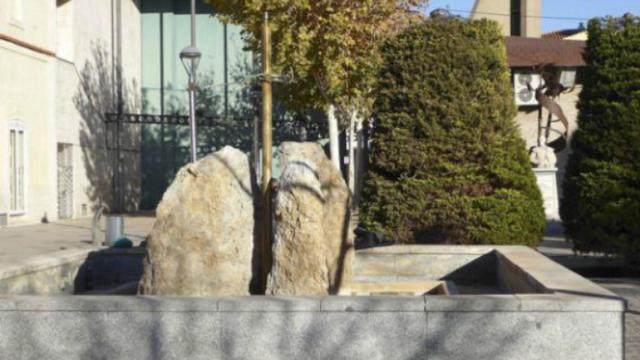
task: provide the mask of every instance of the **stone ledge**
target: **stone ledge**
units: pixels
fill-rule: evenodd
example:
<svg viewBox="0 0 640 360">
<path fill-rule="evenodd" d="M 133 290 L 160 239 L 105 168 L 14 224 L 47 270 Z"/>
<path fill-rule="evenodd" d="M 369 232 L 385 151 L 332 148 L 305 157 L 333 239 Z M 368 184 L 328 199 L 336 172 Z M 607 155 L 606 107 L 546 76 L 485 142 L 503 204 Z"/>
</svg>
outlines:
<svg viewBox="0 0 640 360">
<path fill-rule="evenodd" d="M 321 299 L 321 311 L 326 312 L 417 312 L 425 312 L 425 301 L 423 296 L 328 296 Z"/>
<path fill-rule="evenodd" d="M 80 296 L 0 296 L 0 311 L 36 312 L 218 312 L 218 298 L 178 297 L 136 296 Z"/>
<path fill-rule="evenodd" d="M 358 250 L 355 254 L 454 254 L 461 255 L 465 254 L 476 255 L 481 255 L 489 253 L 501 247 L 502 246 L 482 245 L 465 246 L 455 245 L 391 245 Z"/>
<path fill-rule="evenodd" d="M 520 299 L 512 295 L 464 295 L 442 296 L 430 296 L 425 296 L 426 308 L 426 312 L 514 312 L 521 311 L 521 304 Z"/>
<path fill-rule="evenodd" d="M 501 260 L 507 262 L 509 266 L 520 271 L 545 288 L 546 292 L 555 293 L 555 292 L 569 294 L 603 298 L 622 301 L 622 298 L 573 272 L 539 253 L 527 248 L 522 249 L 510 248 L 501 248 L 496 251 L 501 255 Z"/>
<path fill-rule="evenodd" d="M 559 312 L 624 312 L 626 308 L 625 301 L 616 297 L 581 296 L 554 294 L 520 294 L 518 295 L 455 295 L 395 296 L 391 295 L 375 296 L 283 297 L 257 296 L 235 297 L 172 297 L 148 296 L 0 296 L 0 312 L 186 312 L 387 312 Z"/>
<path fill-rule="evenodd" d="M 427 313 L 427 338 L 426 345 L 429 350 L 429 359 L 471 359 L 502 360 L 523 359 L 600 360 L 623 360 L 623 325 L 621 313 L 529 312 L 446 312 L 442 313 Z"/>
<path fill-rule="evenodd" d="M 573 295 L 551 294 L 516 294 L 515 296 L 520 299 L 521 305 L 521 311 L 528 312 L 622 312 L 626 311 L 627 305 L 625 300 L 617 297 L 609 298 L 601 297 L 596 295 L 592 296 L 587 295 L 577 296 Z"/>
<path fill-rule="evenodd" d="M 622 360 L 623 316 L 621 312 L 530 311 L 512 310 L 517 303 L 527 301 L 515 296 L 490 297 L 492 306 L 473 309 L 478 303 L 469 297 L 384 297 L 369 299 L 357 297 L 333 297 L 313 299 L 311 303 L 323 305 L 319 311 L 281 311 L 282 306 L 299 301 L 309 305 L 309 298 L 226 298 L 112 297 L 30 297 L 0 298 L 0 304 L 11 302 L 13 309 L 0 312 L 0 354 L 13 354 L 32 359 L 55 359 L 100 358 L 106 354 L 113 359 L 156 359 L 160 357 L 180 359 L 392 359 L 505 359 Z M 226 302 L 235 306 L 245 301 L 252 302 L 252 311 L 223 311 L 217 305 Z"/>
<path fill-rule="evenodd" d="M 32 257 L 20 264 L 13 265 L 8 267 L 0 268 L 0 280 L 28 274 L 63 265 L 72 262 L 85 260 L 91 252 L 104 249 L 104 248 L 75 249 L 60 251 L 54 253 Z"/>
<path fill-rule="evenodd" d="M 408 276 L 398 271 L 398 258 L 404 254 L 408 258 L 417 255 L 416 259 L 404 259 L 403 262 L 417 266 L 423 263 L 425 267 L 435 268 L 442 265 L 425 263 L 422 258 L 429 255 L 437 260 L 440 255 L 457 255 L 464 259 L 470 255 L 495 253 L 497 272 L 502 271 L 502 285 L 510 285 L 504 281 L 511 281 L 513 285 L 521 285 L 516 292 L 527 293 L 554 294 L 559 297 L 542 297 L 546 302 L 557 298 L 557 303 L 542 304 L 539 299 L 530 304 L 530 309 L 574 309 L 578 311 L 622 311 L 625 306 L 624 300 L 611 292 L 567 269 L 532 249 L 524 246 L 492 246 L 488 245 L 474 246 L 439 245 L 393 245 L 357 251 L 355 281 L 373 283 L 377 282 L 431 280 L 440 279 L 449 272 L 430 277 L 422 274 L 421 270 Z M 481 299 L 483 295 L 474 295 Z"/>
<path fill-rule="evenodd" d="M 218 300 L 219 305 L 218 310 L 221 312 L 319 312 L 321 308 L 321 298 L 305 297 L 266 296 L 240 296 L 238 297 L 223 297 Z"/>
</svg>

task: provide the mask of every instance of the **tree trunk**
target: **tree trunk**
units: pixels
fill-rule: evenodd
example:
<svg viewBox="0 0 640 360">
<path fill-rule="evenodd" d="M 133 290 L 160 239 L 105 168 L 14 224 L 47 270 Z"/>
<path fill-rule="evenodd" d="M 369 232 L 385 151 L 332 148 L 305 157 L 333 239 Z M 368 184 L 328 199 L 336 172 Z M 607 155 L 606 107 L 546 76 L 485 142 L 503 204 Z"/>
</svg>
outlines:
<svg viewBox="0 0 640 360">
<path fill-rule="evenodd" d="M 349 118 L 348 139 L 347 143 L 348 145 L 348 172 L 347 176 L 349 188 L 355 199 L 356 171 L 356 167 L 355 160 L 356 156 L 357 140 L 356 128 L 357 116 L 358 116 L 357 111 L 351 110 Z"/>
<path fill-rule="evenodd" d="M 363 120 L 357 110 L 352 110 L 349 115 L 349 126 L 347 135 L 348 157 L 348 172 L 347 176 L 349 188 L 352 194 L 352 206 L 356 209 L 359 203 L 366 160 L 365 156 L 364 131 L 364 127 Z"/>
<path fill-rule="evenodd" d="M 327 113 L 327 117 L 329 132 L 329 136 L 330 152 L 331 160 L 335 167 L 340 171 L 340 161 L 339 144 L 339 140 L 338 123 L 335 114 L 335 105 L 330 105 Z"/>
<path fill-rule="evenodd" d="M 354 200 L 353 203 L 354 207 L 358 208 L 361 195 L 364 174 L 365 170 L 366 156 L 365 150 L 366 148 L 364 132 L 364 121 L 360 116 L 356 117 L 356 122 L 354 126 L 355 130 L 355 142 L 356 146 L 354 148 L 355 155 L 354 156 L 354 185 L 353 196 Z"/>
</svg>

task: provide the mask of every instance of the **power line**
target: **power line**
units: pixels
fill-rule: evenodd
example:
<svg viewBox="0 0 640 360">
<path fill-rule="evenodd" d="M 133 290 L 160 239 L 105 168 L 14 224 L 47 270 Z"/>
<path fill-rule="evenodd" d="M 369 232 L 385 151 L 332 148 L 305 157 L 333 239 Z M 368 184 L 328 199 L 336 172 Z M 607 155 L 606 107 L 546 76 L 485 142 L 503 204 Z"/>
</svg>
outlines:
<svg viewBox="0 0 640 360">
<path fill-rule="evenodd" d="M 590 18 L 567 17 L 553 16 L 546 16 L 524 15 L 520 15 L 521 17 L 532 18 L 544 19 L 553 20 L 567 20 L 584 21 L 588 21 Z M 476 11 L 475 14 L 486 15 L 500 16 L 511 17 L 513 14 L 498 13 L 490 12 L 482 12 Z M 468 10 L 454 9 L 446 8 L 446 10 L 452 12 L 472 14 L 473 12 Z"/>
</svg>

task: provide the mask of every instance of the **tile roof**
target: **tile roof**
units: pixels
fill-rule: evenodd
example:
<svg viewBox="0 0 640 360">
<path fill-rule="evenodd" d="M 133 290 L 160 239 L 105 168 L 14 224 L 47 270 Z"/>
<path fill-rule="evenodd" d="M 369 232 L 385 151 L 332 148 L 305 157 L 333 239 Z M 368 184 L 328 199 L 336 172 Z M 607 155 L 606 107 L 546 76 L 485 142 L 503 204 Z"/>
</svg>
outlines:
<svg viewBox="0 0 640 360">
<path fill-rule="evenodd" d="M 507 50 L 508 63 L 510 67 L 529 67 L 541 64 L 550 63 L 560 66 L 571 67 L 575 67 L 586 66 L 582 55 L 585 47 L 585 41 L 566 40 L 543 38 L 509 37 L 505 37 L 505 42 Z"/>
</svg>

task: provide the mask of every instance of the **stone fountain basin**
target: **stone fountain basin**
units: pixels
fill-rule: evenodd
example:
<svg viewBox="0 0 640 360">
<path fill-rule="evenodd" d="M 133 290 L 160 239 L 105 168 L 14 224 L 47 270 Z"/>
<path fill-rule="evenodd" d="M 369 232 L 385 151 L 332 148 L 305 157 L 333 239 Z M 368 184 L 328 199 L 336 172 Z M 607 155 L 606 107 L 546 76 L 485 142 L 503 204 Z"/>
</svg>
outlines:
<svg viewBox="0 0 640 360">
<path fill-rule="evenodd" d="M 107 251 L 90 261 L 86 252 L 62 252 L 57 262 L 52 259 L 40 259 L 21 272 L 15 269 L 0 274 L 0 288 L 6 294 L 0 297 L 0 354 L 15 354 L 19 358 L 71 359 L 78 358 L 152 359 L 418 359 L 623 359 L 624 300 L 528 248 L 517 246 L 392 246 L 358 251 L 354 265 L 355 283 L 379 283 L 440 280 L 454 283 L 459 295 L 283 297 L 256 296 L 208 298 L 137 296 L 42 296 L 37 293 L 59 294 L 72 293 L 75 285 L 90 284 L 86 276 L 95 278 L 99 263 L 116 264 L 102 281 L 111 281 L 120 275 L 122 284 L 131 281 L 117 269 L 133 274 L 140 250 Z"/>
</svg>

